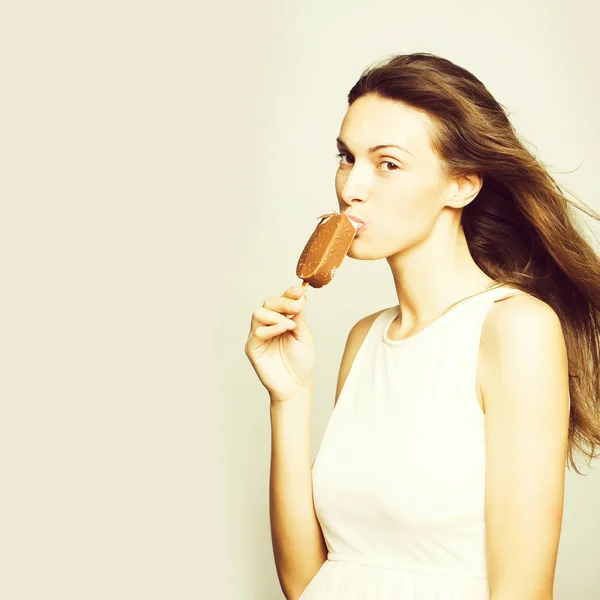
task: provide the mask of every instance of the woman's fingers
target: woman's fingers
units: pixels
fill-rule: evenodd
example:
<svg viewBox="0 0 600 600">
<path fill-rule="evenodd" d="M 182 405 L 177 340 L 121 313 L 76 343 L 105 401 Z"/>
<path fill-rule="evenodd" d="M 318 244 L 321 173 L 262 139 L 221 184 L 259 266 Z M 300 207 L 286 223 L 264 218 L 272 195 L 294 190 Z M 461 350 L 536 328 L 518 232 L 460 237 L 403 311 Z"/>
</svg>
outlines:
<svg viewBox="0 0 600 600">
<path fill-rule="evenodd" d="M 270 326 L 280 326 L 276 331 L 280 333 L 285 330 L 296 326 L 296 322 L 287 316 L 292 317 L 303 309 L 306 301 L 305 297 L 301 288 L 295 288 L 294 286 L 287 289 L 281 297 L 270 297 L 265 300 L 262 307 L 255 309 L 252 316 L 250 335 L 255 334 L 259 328 L 267 328 Z M 266 335 L 272 336 L 274 330 L 263 329 L 258 336 L 259 337 Z"/>
</svg>

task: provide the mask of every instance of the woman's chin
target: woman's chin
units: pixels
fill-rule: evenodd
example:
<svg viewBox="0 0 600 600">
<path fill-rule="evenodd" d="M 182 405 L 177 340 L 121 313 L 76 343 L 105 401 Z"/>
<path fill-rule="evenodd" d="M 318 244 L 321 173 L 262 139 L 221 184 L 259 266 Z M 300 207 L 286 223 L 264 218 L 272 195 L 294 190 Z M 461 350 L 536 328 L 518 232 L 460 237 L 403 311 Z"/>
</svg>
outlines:
<svg viewBox="0 0 600 600">
<path fill-rule="evenodd" d="M 382 249 L 375 244 L 369 243 L 366 238 L 360 236 L 356 236 L 353 241 L 346 255 L 347 256 L 353 259 L 362 260 L 379 260 L 385 258 L 390 255 L 382 253 Z"/>
<path fill-rule="evenodd" d="M 347 253 L 348 257 L 356 259 L 362 259 L 369 258 L 365 254 L 364 241 L 357 237 L 356 236 L 350 247 Z"/>
</svg>

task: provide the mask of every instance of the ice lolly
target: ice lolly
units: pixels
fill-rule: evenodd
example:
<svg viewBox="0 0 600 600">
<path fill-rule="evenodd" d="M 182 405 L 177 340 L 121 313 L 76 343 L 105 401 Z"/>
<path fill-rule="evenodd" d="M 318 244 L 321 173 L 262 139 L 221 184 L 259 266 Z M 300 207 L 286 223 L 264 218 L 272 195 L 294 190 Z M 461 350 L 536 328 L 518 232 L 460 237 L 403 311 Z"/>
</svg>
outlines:
<svg viewBox="0 0 600 600">
<path fill-rule="evenodd" d="M 357 225 L 344 214 L 332 212 L 319 217 L 320 221 L 307 243 L 299 259 L 296 270 L 296 275 L 303 280 L 302 289 L 309 285 L 314 288 L 322 287 L 331 281 L 347 253 L 356 234 Z"/>
</svg>

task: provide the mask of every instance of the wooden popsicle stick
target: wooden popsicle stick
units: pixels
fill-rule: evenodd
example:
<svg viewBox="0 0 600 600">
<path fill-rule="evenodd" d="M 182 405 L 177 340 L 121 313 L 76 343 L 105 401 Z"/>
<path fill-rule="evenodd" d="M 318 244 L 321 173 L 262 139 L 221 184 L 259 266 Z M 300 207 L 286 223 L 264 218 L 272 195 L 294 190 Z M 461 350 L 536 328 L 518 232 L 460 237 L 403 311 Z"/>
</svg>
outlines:
<svg viewBox="0 0 600 600">
<path fill-rule="evenodd" d="M 302 292 L 303 292 L 300 297 L 301 297 L 306 294 L 306 290 L 308 286 L 308 282 L 305 280 L 304 280 L 301 286 Z"/>
</svg>

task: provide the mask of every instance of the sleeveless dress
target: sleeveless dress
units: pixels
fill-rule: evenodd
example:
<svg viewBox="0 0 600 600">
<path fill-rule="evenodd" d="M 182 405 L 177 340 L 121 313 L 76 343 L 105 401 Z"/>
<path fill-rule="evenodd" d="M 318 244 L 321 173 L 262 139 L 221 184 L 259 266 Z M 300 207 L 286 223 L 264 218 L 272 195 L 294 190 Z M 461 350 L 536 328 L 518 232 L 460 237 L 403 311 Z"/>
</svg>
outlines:
<svg viewBox="0 0 600 600">
<path fill-rule="evenodd" d="M 314 506 L 328 549 L 327 559 L 298 600 L 489 600 L 485 539 L 485 453 L 484 414 L 476 398 L 476 371 L 482 325 L 494 301 L 523 291 L 504 285 L 463 300 L 415 335 L 396 342 L 386 335 L 390 324 L 399 314 L 399 306 L 385 309 L 373 323 L 358 352 L 326 428 L 312 468 Z"/>
</svg>

